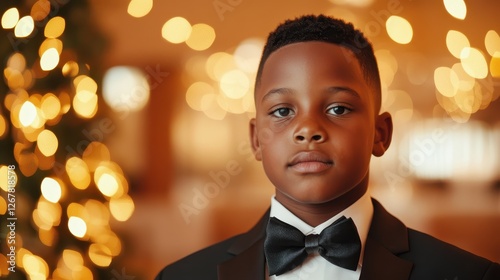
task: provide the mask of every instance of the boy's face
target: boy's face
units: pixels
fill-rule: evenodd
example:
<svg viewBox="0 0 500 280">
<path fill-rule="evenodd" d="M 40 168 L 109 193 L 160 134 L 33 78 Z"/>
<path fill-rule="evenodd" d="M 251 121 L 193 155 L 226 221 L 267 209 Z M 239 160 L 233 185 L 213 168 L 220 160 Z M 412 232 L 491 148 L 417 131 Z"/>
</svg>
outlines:
<svg viewBox="0 0 500 280">
<path fill-rule="evenodd" d="M 270 55 L 265 63 L 259 84 L 256 89 L 256 118 L 251 120 L 250 125 L 252 144 L 256 159 L 262 161 L 265 172 L 276 188 L 276 198 L 282 197 L 304 204 L 317 204 L 332 201 L 358 186 L 367 186 L 370 155 L 381 156 L 389 146 L 392 130 L 390 115 L 386 113 L 379 115 L 375 110 L 373 91 L 365 80 L 358 61 L 350 50 L 334 44 L 313 41 L 290 44 L 277 50 Z"/>
</svg>

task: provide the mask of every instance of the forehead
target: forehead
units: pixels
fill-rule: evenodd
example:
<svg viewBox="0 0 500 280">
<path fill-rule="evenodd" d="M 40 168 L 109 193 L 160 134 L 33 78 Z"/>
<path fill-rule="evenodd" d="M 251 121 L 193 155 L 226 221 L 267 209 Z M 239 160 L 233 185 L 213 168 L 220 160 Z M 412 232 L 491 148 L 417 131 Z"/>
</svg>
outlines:
<svg viewBox="0 0 500 280">
<path fill-rule="evenodd" d="M 289 44 L 271 53 L 264 65 L 260 79 L 260 83 L 256 89 L 256 101 L 258 102 L 264 93 L 275 87 L 299 86 L 305 83 L 327 83 L 323 86 L 347 86 L 359 91 L 365 92 L 371 95 L 370 89 L 366 82 L 360 65 L 358 60 L 352 51 L 345 47 L 331 43 L 314 41 Z"/>
</svg>

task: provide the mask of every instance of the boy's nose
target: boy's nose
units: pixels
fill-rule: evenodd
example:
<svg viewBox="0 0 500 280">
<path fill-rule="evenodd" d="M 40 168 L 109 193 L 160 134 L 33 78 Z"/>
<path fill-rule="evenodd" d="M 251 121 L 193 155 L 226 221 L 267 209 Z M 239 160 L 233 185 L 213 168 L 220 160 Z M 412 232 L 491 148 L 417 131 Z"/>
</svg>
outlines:
<svg viewBox="0 0 500 280">
<path fill-rule="evenodd" d="M 306 120 L 300 124 L 297 128 L 296 132 L 294 134 L 294 141 L 299 144 L 302 143 L 307 143 L 311 142 L 320 143 L 326 141 L 327 136 L 325 131 L 317 121 L 311 120 Z"/>
</svg>

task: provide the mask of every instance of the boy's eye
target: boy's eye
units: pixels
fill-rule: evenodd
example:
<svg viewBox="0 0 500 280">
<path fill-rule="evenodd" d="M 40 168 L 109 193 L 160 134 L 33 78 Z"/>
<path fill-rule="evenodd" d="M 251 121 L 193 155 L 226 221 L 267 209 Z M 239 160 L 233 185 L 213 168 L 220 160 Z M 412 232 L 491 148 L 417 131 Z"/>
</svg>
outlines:
<svg viewBox="0 0 500 280">
<path fill-rule="evenodd" d="M 292 112 L 292 110 L 288 108 L 279 108 L 270 113 L 274 116 L 280 118 L 289 116 Z"/>
<path fill-rule="evenodd" d="M 329 108 L 327 112 L 330 114 L 335 115 L 344 115 L 352 111 L 348 108 L 343 106 L 335 106 L 330 108 Z"/>
</svg>

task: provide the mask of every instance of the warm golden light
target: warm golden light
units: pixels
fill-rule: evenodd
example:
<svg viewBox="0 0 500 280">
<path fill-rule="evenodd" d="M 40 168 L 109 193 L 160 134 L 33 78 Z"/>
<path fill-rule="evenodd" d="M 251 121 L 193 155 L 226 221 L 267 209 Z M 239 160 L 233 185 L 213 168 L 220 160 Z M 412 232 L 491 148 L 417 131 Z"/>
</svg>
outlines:
<svg viewBox="0 0 500 280">
<path fill-rule="evenodd" d="M 82 91 L 86 91 L 90 92 L 95 93 L 97 92 L 98 86 L 94 79 L 88 76 L 84 75 L 79 75 L 81 76 L 76 77 L 73 82 L 75 86 L 75 91 L 77 92 Z"/>
<path fill-rule="evenodd" d="M 500 37 L 498 33 L 494 30 L 489 30 L 485 36 L 485 46 L 487 51 L 491 56 L 495 56 L 495 53 L 500 52 Z"/>
<path fill-rule="evenodd" d="M 25 101 L 21 107 L 19 113 L 19 120 L 22 126 L 27 127 L 31 125 L 36 121 L 37 117 L 37 109 L 33 103 L 29 101 Z"/>
<path fill-rule="evenodd" d="M 234 60 L 238 68 L 247 73 L 256 73 L 258 69 L 258 65 L 260 61 L 260 57 L 265 43 L 262 39 L 256 38 L 250 38 L 240 43 L 234 52 Z"/>
<path fill-rule="evenodd" d="M 466 48 L 470 47 L 470 44 L 468 39 L 466 35 L 461 32 L 453 30 L 449 30 L 446 37 L 446 43 L 448 50 L 454 57 L 459 58 L 461 53 L 464 48 Z"/>
<path fill-rule="evenodd" d="M 332 4 L 339 5 L 348 5 L 356 7 L 367 7 L 373 4 L 374 0 L 329 0 Z"/>
<path fill-rule="evenodd" d="M 49 177 L 45 177 L 42 181 L 41 186 L 41 192 L 44 198 L 50 202 L 55 203 L 57 203 L 60 199 L 62 194 L 62 190 L 60 185 L 57 180 L 54 179 Z"/>
<path fill-rule="evenodd" d="M 37 208 L 32 212 L 33 219 L 35 223 L 38 227 L 43 229 L 48 230 L 54 226 L 59 226 L 62 213 L 62 209 L 59 203 L 50 202 L 41 196 L 37 204 Z"/>
<path fill-rule="evenodd" d="M 79 238 L 83 238 L 85 236 L 87 229 L 87 228 L 86 224 L 84 220 L 80 218 L 75 216 L 70 216 L 68 222 L 68 227 L 71 233 L 75 236 Z"/>
<path fill-rule="evenodd" d="M 153 7 L 153 0 L 131 0 L 128 6 L 127 11 L 131 16 L 138 18 L 146 16 L 152 9 Z"/>
<path fill-rule="evenodd" d="M 458 81 L 458 77 L 456 75 L 450 68 L 446 67 L 438 67 L 434 72 L 434 82 L 437 89 L 443 96 L 449 97 L 453 97 L 456 93 L 456 88 L 455 84 L 458 82 L 451 82 L 454 81 Z"/>
<path fill-rule="evenodd" d="M 201 104 L 201 108 L 205 115 L 210 118 L 216 120 L 222 120 L 226 117 L 227 111 L 225 110 L 219 105 L 218 100 L 218 95 L 216 94 L 207 94 L 202 97 Z"/>
<path fill-rule="evenodd" d="M 130 218 L 133 213 L 134 209 L 135 208 L 134 203 L 131 197 L 127 195 L 117 198 L 111 198 L 109 204 L 110 211 L 113 217 L 118 221 L 126 221 Z"/>
<path fill-rule="evenodd" d="M 94 173 L 94 181 L 103 195 L 110 197 L 119 197 L 128 191 L 128 186 L 127 182 L 123 176 L 122 171 L 119 166 L 114 163 L 110 162 L 106 163 L 101 161 L 101 165 L 97 167 Z"/>
<path fill-rule="evenodd" d="M 247 76 L 240 70 L 231 70 L 222 76 L 219 84 L 222 91 L 227 97 L 234 99 L 239 99 L 243 97 L 249 90 L 250 86 L 250 82 Z"/>
<path fill-rule="evenodd" d="M 45 119 L 50 120 L 56 118 L 59 114 L 61 110 L 61 104 L 58 98 L 54 94 L 50 93 L 47 93 L 49 94 L 45 94 L 42 98 L 41 105 L 41 111 L 42 115 Z"/>
<path fill-rule="evenodd" d="M 72 184 L 78 189 L 86 189 L 90 183 L 91 179 L 89 171 L 87 166 L 85 162 L 81 159 L 77 157 L 72 157 L 67 160 L 65 168 L 69 178 Z"/>
<path fill-rule="evenodd" d="M 117 66 L 109 69 L 105 74 L 103 80 L 103 96 L 104 100 L 114 111 L 121 112 L 125 112 L 138 111 L 144 108 L 148 103 L 150 96 L 150 88 L 147 77 L 144 72 L 137 68 L 122 66 Z"/>
<path fill-rule="evenodd" d="M 50 38 L 57 38 L 62 35 L 65 29 L 65 22 L 64 18 L 56 16 L 48 21 L 45 27 L 44 32 L 45 37 Z"/>
<path fill-rule="evenodd" d="M 388 50 L 383 49 L 375 51 L 375 57 L 377 58 L 382 86 L 387 88 L 391 85 L 395 75 L 398 69 L 398 63 L 396 59 L 392 53 Z"/>
<path fill-rule="evenodd" d="M 456 90 L 468 91 L 472 90 L 476 82 L 474 78 L 467 74 L 463 68 L 461 63 L 456 63 L 452 66 L 451 70 L 453 71 L 451 82 L 453 83 L 453 85 Z"/>
<path fill-rule="evenodd" d="M 30 36 L 34 29 L 34 21 L 32 17 L 30 16 L 23 16 L 17 23 L 14 29 L 14 33 L 16 37 L 20 38 L 24 38 Z"/>
<path fill-rule="evenodd" d="M 7 135 L 8 129 L 7 122 L 3 116 L 1 114 L 0 116 L 0 139 L 1 139 Z"/>
<path fill-rule="evenodd" d="M 101 244 L 108 248 L 110 250 L 111 256 L 116 256 L 120 254 L 122 245 L 120 240 L 114 232 L 110 231 L 105 231 L 107 232 L 103 232 L 99 235 L 94 237 L 94 242 L 97 244 Z"/>
<path fill-rule="evenodd" d="M 61 113 L 64 114 L 65 114 L 70 110 L 71 106 L 71 101 L 70 97 L 68 93 L 64 91 L 61 91 L 58 97 L 60 101 L 61 105 Z"/>
<path fill-rule="evenodd" d="M 45 19 L 49 14 L 51 12 L 51 8 L 50 1 L 48 0 L 37 0 L 33 5 L 30 14 L 32 16 L 35 21 L 41 21 Z"/>
<path fill-rule="evenodd" d="M 500 78 L 500 51 L 499 51 L 495 53 L 491 59 L 489 67 L 490 72 L 491 76 L 496 78 Z"/>
<path fill-rule="evenodd" d="M 461 20 L 465 19 L 467 11 L 467 8 L 465 3 L 464 0 L 443 0 L 446 9 L 449 14 L 454 17 Z"/>
<path fill-rule="evenodd" d="M 40 59 L 40 65 L 42 70 L 46 71 L 50 71 L 52 70 L 58 65 L 59 61 L 59 54 L 56 48 L 48 48 L 43 54 Z"/>
<path fill-rule="evenodd" d="M 7 29 L 11 29 L 15 27 L 19 20 L 19 12 L 17 8 L 11 8 L 7 10 L 6 10 L 2 16 L 1 21 L 2 28 Z"/>
<path fill-rule="evenodd" d="M 231 70 L 237 68 L 236 64 L 232 55 L 224 52 L 218 52 L 211 55 L 207 60 L 205 68 L 207 74 L 212 80 L 216 81 L 220 81 L 222 75 Z"/>
<path fill-rule="evenodd" d="M 74 280 L 93 280 L 94 278 L 92 271 L 87 267 L 85 266 L 81 266 L 83 267 L 79 270 L 76 270 L 72 271 L 71 275 L 71 279 Z"/>
<path fill-rule="evenodd" d="M 91 92 L 87 90 L 82 90 L 77 92 L 73 100 L 73 107 L 75 111 L 80 117 L 87 118 L 92 118 L 96 114 L 98 106 L 98 97 L 95 92 Z"/>
<path fill-rule="evenodd" d="M 58 146 L 58 140 L 56 136 L 52 131 L 46 129 L 44 130 L 38 134 L 37 141 L 37 146 L 42 154 L 47 157 L 54 155 L 57 150 Z"/>
<path fill-rule="evenodd" d="M 49 275 L 49 268 L 46 262 L 40 257 L 35 255 L 29 254 L 25 254 L 22 259 L 22 261 L 24 269 L 29 276 L 30 279 L 47 279 Z"/>
<path fill-rule="evenodd" d="M 62 68 L 62 72 L 65 77 L 75 77 L 79 72 L 79 68 L 78 63 L 77 63 L 74 61 L 69 61 L 65 63 Z"/>
<path fill-rule="evenodd" d="M 192 30 L 190 35 L 186 42 L 189 47 L 194 50 L 200 51 L 208 49 L 214 41 L 216 36 L 215 31 L 211 26 L 206 24 L 200 23 L 201 24 L 196 24 L 192 26 Z"/>
<path fill-rule="evenodd" d="M 7 185 L 8 179 L 8 175 L 13 175 L 8 173 L 8 167 L 4 165 L 1 165 L 0 168 L 0 188 L 5 192 L 9 191 L 8 190 L 8 183 Z"/>
<path fill-rule="evenodd" d="M 14 69 L 20 72 L 23 72 L 26 68 L 26 60 L 23 54 L 17 52 L 13 54 L 8 58 L 7 63 L 8 68 Z M 6 76 L 6 78 L 10 78 L 8 77 Z"/>
<path fill-rule="evenodd" d="M 40 228 L 38 232 L 39 238 L 42 243 L 43 244 L 47 246 L 52 247 L 55 243 L 57 239 L 58 235 L 58 232 L 53 228 L 48 229 L 48 230 Z"/>
<path fill-rule="evenodd" d="M 100 176 L 97 182 L 97 186 L 101 193 L 109 197 L 111 197 L 116 194 L 117 191 L 119 187 L 119 185 L 115 177 L 109 174 L 105 173 Z"/>
<path fill-rule="evenodd" d="M 8 207 L 7 209 L 7 204 L 6 200 L 2 197 L 0 197 L 0 215 L 5 215 L 5 212 L 6 214 Z"/>
<path fill-rule="evenodd" d="M 488 65 L 484 56 L 477 48 L 464 48 L 461 53 L 460 57 L 462 66 L 466 73 L 475 78 L 480 79 L 486 78 L 488 71 Z"/>
<path fill-rule="evenodd" d="M 193 110 L 202 111 L 201 101 L 204 95 L 209 94 L 215 94 L 215 90 L 210 84 L 203 82 L 195 82 L 187 89 L 186 96 L 186 100 L 188 104 Z"/>
<path fill-rule="evenodd" d="M 163 25 L 162 30 L 162 37 L 166 40 L 172 43 L 177 44 L 184 42 L 189 38 L 191 33 L 192 27 L 190 23 L 186 19 L 182 17 L 174 17 L 169 20 Z"/>
<path fill-rule="evenodd" d="M 391 39 L 397 43 L 402 44 L 407 44 L 411 42 L 413 35 L 413 29 L 411 25 L 407 20 L 403 18 L 398 16 L 392 15 L 387 19 L 386 24 L 386 29 L 388 34 Z"/>
<path fill-rule="evenodd" d="M 84 262 L 83 257 L 81 253 L 77 251 L 69 249 L 65 249 L 62 254 L 62 258 L 65 265 L 72 270 L 75 271 L 81 270 L 84 264 Z"/>
<path fill-rule="evenodd" d="M 93 263 L 101 267 L 108 267 L 112 261 L 112 257 L 110 249 L 104 245 L 100 244 L 91 244 L 88 253 L 89 257 Z"/>
<path fill-rule="evenodd" d="M 86 162 L 90 171 L 93 172 L 95 171 L 101 162 L 105 162 L 110 161 L 111 157 L 110 152 L 106 145 L 102 143 L 95 141 L 93 141 L 87 146 L 82 155 L 82 159 Z"/>
<path fill-rule="evenodd" d="M 69 204 L 66 210 L 66 213 L 68 217 L 72 216 L 76 216 L 81 217 L 86 215 L 86 210 L 84 206 L 80 204 L 73 202 Z"/>
<path fill-rule="evenodd" d="M 39 56 L 42 57 L 47 50 L 52 48 L 56 49 L 58 54 L 60 55 L 62 53 L 63 47 L 63 43 L 61 40 L 52 38 L 48 38 L 44 40 L 40 46 L 38 52 Z"/>
</svg>

